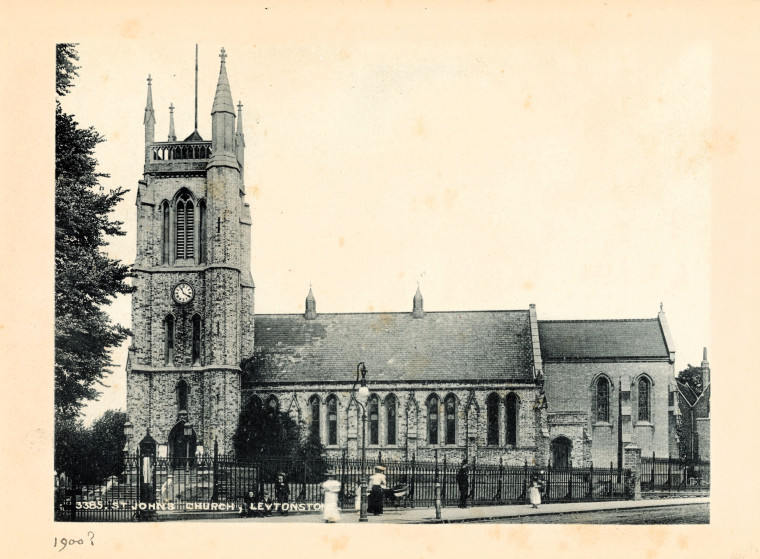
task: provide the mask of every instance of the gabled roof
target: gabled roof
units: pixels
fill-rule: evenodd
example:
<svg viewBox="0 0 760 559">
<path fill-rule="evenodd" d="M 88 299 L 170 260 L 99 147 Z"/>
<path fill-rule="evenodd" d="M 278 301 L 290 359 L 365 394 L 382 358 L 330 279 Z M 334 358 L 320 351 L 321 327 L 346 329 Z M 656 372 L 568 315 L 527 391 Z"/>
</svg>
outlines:
<svg viewBox="0 0 760 559">
<path fill-rule="evenodd" d="M 658 319 L 634 319 L 627 320 L 538 321 L 539 337 L 544 360 L 578 360 L 591 359 L 595 360 L 614 359 L 669 359 L 668 348 Z"/>
<path fill-rule="evenodd" d="M 301 315 L 255 315 L 255 337 L 256 351 L 261 353 L 271 366 L 262 366 L 251 381 L 255 383 L 302 382 L 354 382 L 357 362 L 366 362 L 369 382 L 446 381 L 532 380 L 531 342 L 528 311 L 448 312 L 432 312 L 417 320 L 409 313 L 318 314 L 314 320 L 307 320 Z"/>
</svg>

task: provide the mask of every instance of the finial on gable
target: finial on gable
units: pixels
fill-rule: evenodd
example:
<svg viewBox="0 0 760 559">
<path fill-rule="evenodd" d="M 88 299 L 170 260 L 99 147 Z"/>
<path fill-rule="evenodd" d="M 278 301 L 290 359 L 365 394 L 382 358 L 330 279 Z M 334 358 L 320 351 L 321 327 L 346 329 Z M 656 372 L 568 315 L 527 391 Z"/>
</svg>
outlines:
<svg viewBox="0 0 760 559">
<path fill-rule="evenodd" d="M 423 300 L 418 281 L 418 287 L 413 299 L 413 312 L 412 314 L 414 318 L 423 318 L 424 316 Z"/>
<path fill-rule="evenodd" d="M 312 290 L 310 282 L 310 287 L 309 292 L 306 298 L 306 309 L 304 317 L 308 320 L 314 320 L 316 317 L 316 302 Z"/>
</svg>

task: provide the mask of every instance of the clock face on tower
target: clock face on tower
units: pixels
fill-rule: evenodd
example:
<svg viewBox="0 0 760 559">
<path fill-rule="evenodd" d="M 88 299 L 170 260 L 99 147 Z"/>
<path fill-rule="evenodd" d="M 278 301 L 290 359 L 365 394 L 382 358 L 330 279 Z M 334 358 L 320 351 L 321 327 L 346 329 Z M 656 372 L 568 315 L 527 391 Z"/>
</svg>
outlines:
<svg viewBox="0 0 760 559">
<path fill-rule="evenodd" d="M 173 297 L 175 301 L 179 304 L 184 304 L 188 303 L 193 300 L 194 295 L 194 291 L 193 287 L 189 284 L 185 282 L 181 282 L 174 287 L 173 292 Z"/>
</svg>

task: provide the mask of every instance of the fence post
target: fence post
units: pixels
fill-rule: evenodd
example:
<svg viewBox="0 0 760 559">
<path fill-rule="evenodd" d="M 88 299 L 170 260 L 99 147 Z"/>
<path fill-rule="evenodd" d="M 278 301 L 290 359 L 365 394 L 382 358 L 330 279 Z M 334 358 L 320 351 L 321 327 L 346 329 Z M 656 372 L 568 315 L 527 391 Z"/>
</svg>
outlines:
<svg viewBox="0 0 760 559">
<path fill-rule="evenodd" d="M 522 486 L 522 492 L 520 497 L 524 500 L 527 500 L 527 488 L 528 468 L 527 459 L 525 459 L 524 468 L 524 472 Z"/>
<path fill-rule="evenodd" d="M 415 457 L 416 459 L 416 454 L 414 451 L 412 455 L 411 466 L 411 475 L 409 491 L 410 503 L 411 507 L 414 508 L 415 492 L 415 486 L 416 462 Z"/>
<path fill-rule="evenodd" d="M 218 502 L 218 487 L 217 483 L 218 471 L 218 443 L 215 439 L 214 446 L 213 464 L 212 471 L 213 478 L 212 485 L 212 496 L 211 498 L 212 502 Z"/>
<path fill-rule="evenodd" d="M 445 455 L 443 461 L 443 477 L 441 491 L 441 499 L 442 507 L 445 502 L 446 498 L 446 494 L 447 472 L 447 460 Z"/>
<path fill-rule="evenodd" d="M 570 502 L 572 502 L 573 498 L 572 497 L 572 478 L 573 474 L 572 461 L 569 462 L 568 475 L 568 494 L 567 494 Z"/>
<path fill-rule="evenodd" d="M 500 457 L 499 466 L 499 476 L 497 485 L 497 489 L 496 500 L 501 501 L 502 499 L 503 474 L 503 457 Z"/>
<path fill-rule="evenodd" d="M 551 476 L 552 471 L 551 468 L 551 460 L 547 460 L 547 466 L 545 492 L 545 500 L 547 503 L 550 502 Z"/>
<path fill-rule="evenodd" d="M 435 510 L 436 520 L 441 520 L 441 487 L 439 478 L 438 455 L 438 449 L 434 449 L 435 459 Z"/>
<path fill-rule="evenodd" d="M 587 494 L 590 500 L 593 501 L 593 487 L 594 475 L 593 460 L 590 464 L 589 482 L 589 486 Z"/>
</svg>

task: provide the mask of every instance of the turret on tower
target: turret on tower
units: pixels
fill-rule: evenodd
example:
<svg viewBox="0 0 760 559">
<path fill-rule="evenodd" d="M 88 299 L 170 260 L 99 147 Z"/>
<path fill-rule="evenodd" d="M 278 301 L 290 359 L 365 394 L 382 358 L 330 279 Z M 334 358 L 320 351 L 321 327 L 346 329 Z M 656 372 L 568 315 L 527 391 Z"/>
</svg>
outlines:
<svg viewBox="0 0 760 559">
<path fill-rule="evenodd" d="M 155 125 L 156 123 L 152 97 L 152 79 L 150 74 L 147 79 L 148 84 L 146 105 L 144 118 L 145 134 L 145 162 L 148 164 L 151 144 L 154 142 L 155 136 Z"/>
<path fill-rule="evenodd" d="M 219 77 L 212 109 L 212 155 L 207 168 L 224 166 L 239 170 L 240 168 L 237 161 L 235 143 L 235 111 L 226 70 L 226 54 L 223 47 L 220 56 L 221 60 Z"/>
</svg>

